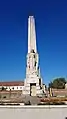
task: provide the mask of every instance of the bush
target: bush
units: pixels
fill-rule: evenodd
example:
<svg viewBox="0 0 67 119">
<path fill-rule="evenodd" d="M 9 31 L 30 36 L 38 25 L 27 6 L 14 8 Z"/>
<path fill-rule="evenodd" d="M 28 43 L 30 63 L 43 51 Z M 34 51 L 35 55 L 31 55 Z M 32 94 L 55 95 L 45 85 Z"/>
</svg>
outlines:
<svg viewBox="0 0 67 119">
<path fill-rule="evenodd" d="M 6 96 L 2 97 L 5 98 L 6 98 Z"/>
</svg>

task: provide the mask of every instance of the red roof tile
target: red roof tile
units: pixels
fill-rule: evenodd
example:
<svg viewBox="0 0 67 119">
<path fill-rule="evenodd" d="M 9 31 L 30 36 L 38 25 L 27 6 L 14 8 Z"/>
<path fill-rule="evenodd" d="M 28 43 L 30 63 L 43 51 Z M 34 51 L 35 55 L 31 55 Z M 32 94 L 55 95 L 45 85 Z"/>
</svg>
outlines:
<svg viewBox="0 0 67 119">
<path fill-rule="evenodd" d="M 22 81 L 13 81 L 9 82 L 0 82 L 0 86 L 24 86 L 24 82 Z"/>
</svg>

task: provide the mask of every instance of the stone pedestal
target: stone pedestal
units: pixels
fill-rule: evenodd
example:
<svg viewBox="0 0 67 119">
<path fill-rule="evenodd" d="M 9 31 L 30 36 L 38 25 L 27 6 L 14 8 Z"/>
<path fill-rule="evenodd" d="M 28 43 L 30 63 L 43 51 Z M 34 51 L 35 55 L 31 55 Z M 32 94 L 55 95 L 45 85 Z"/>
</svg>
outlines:
<svg viewBox="0 0 67 119">
<path fill-rule="evenodd" d="M 25 79 L 25 85 L 24 89 L 23 94 L 27 95 L 34 96 L 42 95 L 43 93 L 43 89 L 42 91 L 41 83 L 39 86 L 39 80 L 41 80 L 37 77 L 35 78 Z M 32 88 L 34 85 L 34 89 Z"/>
</svg>

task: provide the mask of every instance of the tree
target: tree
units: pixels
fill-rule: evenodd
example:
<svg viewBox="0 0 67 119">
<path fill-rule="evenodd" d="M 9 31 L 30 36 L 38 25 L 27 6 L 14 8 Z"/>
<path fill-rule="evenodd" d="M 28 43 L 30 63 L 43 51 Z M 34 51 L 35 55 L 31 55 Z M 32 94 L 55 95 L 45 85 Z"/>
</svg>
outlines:
<svg viewBox="0 0 67 119">
<path fill-rule="evenodd" d="M 53 80 L 54 81 L 49 83 L 49 88 L 53 88 L 60 89 L 64 89 L 65 88 L 65 84 L 66 82 L 65 78 L 57 78 Z"/>
<path fill-rule="evenodd" d="M 1 88 L 2 92 L 3 91 L 7 89 L 4 87 Z"/>
</svg>

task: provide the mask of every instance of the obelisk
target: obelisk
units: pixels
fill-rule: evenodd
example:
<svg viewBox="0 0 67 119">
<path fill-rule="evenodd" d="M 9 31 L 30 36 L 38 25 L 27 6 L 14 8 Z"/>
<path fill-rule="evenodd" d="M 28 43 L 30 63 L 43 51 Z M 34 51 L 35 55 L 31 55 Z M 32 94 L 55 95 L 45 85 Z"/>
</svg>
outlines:
<svg viewBox="0 0 67 119">
<path fill-rule="evenodd" d="M 33 16 L 29 16 L 28 21 L 28 53 L 30 53 L 32 49 L 33 49 L 35 53 L 37 52 L 36 45 L 36 38 L 35 25 L 35 21 Z"/>
<path fill-rule="evenodd" d="M 37 52 L 36 41 L 36 37 L 35 24 L 35 20 L 33 16 L 29 16 L 28 21 L 28 49 L 27 58 L 26 73 L 26 77 L 24 85 L 24 89 L 23 93 L 27 95 L 27 94 L 33 96 L 41 95 L 43 93 L 42 86 L 42 79 L 40 75 L 39 61 L 39 57 Z"/>
</svg>

